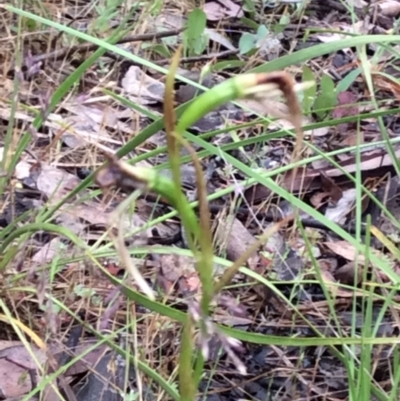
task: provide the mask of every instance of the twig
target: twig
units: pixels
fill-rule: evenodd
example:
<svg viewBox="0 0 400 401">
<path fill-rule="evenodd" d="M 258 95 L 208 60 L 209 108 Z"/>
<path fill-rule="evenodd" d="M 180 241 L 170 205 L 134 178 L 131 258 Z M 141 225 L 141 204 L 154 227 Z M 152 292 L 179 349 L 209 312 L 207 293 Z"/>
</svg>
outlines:
<svg viewBox="0 0 400 401">
<path fill-rule="evenodd" d="M 49 53 L 37 55 L 30 58 L 29 63 L 34 64 L 51 58 L 55 61 L 64 57 L 71 52 L 83 52 L 96 50 L 99 46 L 95 44 L 91 43 L 84 43 L 82 44 L 66 48 L 59 49 Z M 161 32 L 152 33 L 136 35 L 128 36 L 119 40 L 116 44 L 120 44 L 132 42 L 146 41 L 161 38 L 173 36 L 177 35 L 182 32 L 186 28 L 179 28 L 179 29 Z"/>
<path fill-rule="evenodd" d="M 188 63 L 192 63 L 202 61 L 208 61 L 214 59 L 221 59 L 229 56 L 239 54 L 239 48 L 234 50 L 230 50 L 224 51 L 217 53 L 213 53 L 205 55 L 196 56 L 183 58 L 180 59 L 180 64 Z M 170 57 L 155 61 L 151 61 L 155 64 L 159 66 L 169 64 L 171 61 Z M 124 60 L 118 55 L 111 52 L 105 52 L 104 56 L 108 57 L 116 61 Z M 136 65 L 136 62 L 130 62 L 131 65 Z"/>
<path fill-rule="evenodd" d="M 268 222 L 275 222 L 285 217 L 271 211 L 252 210 L 247 207 L 242 206 L 234 209 L 237 215 L 246 216 L 254 216 L 260 219 L 263 219 Z M 333 233 L 324 223 L 310 218 L 299 218 L 300 221 L 303 226 L 327 231 Z M 161 199 L 156 195 L 151 193 L 147 193 L 144 197 L 147 201 L 154 202 L 160 205 L 171 207 L 165 200 Z M 218 213 L 227 206 L 224 205 L 211 203 L 209 206 L 210 213 L 214 215 Z M 349 224 L 337 224 L 343 229 L 352 234 L 356 233 L 356 227 Z M 364 225 L 360 229 L 361 236 L 366 234 L 366 229 Z M 165 238 L 164 241 L 170 243 L 172 237 L 170 238 Z M 195 209 L 199 208 L 196 204 Z"/>
<path fill-rule="evenodd" d="M 239 49 L 234 49 L 236 50 L 228 50 L 217 53 L 213 53 L 205 55 L 195 56 L 191 57 L 181 58 L 180 61 L 181 64 L 185 63 L 189 63 L 202 61 L 206 61 L 214 59 L 219 59 L 238 54 L 239 53 Z M 165 59 L 158 61 L 157 64 L 168 64 L 170 63 L 170 59 Z"/>
</svg>

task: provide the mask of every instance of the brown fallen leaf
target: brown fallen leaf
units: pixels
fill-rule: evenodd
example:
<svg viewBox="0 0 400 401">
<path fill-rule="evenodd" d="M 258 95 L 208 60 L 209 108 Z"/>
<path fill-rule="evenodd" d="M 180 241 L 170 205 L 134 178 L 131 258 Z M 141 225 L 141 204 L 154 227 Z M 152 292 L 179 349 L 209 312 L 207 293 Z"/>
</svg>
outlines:
<svg viewBox="0 0 400 401">
<path fill-rule="evenodd" d="M 49 203 L 53 204 L 58 202 L 80 183 L 80 179 L 75 176 L 53 166 L 44 164 L 40 164 L 42 165 L 37 169 L 37 179 L 36 183 L 37 189 L 49 198 Z"/>
<path fill-rule="evenodd" d="M 188 278 L 192 277 L 193 274 L 196 273 L 195 260 L 191 257 L 181 255 L 171 254 L 167 254 L 163 255 L 160 255 L 158 259 L 160 263 L 160 275 L 161 283 L 166 293 L 169 293 L 174 285 L 179 283 L 182 278 L 184 282 Z"/>
<path fill-rule="evenodd" d="M 358 253 L 355 247 L 346 241 L 338 241 L 334 242 L 323 242 L 323 244 L 336 254 L 350 261 L 354 262 L 356 261 L 361 264 L 365 263 L 365 256 L 359 252 Z M 370 252 L 380 259 L 389 260 L 388 256 L 376 249 L 370 248 Z"/>
<path fill-rule="evenodd" d="M 329 220 L 339 224 L 344 224 L 347 216 L 353 209 L 356 197 L 356 189 L 351 188 L 342 192 L 342 197 L 335 204 L 329 205 L 325 212 L 325 215 Z"/>
<path fill-rule="evenodd" d="M 319 209 L 329 201 L 329 193 L 325 192 L 319 192 L 311 196 L 310 201 L 311 205 L 314 206 L 315 209 Z"/>
<path fill-rule="evenodd" d="M 346 241 L 336 241 L 334 242 L 324 242 L 323 244 L 336 254 L 350 261 L 355 261 L 357 254 L 355 247 Z M 358 262 L 361 263 L 365 262 L 365 256 L 358 252 Z"/>
<path fill-rule="evenodd" d="M 146 74 L 137 66 L 131 66 L 121 81 L 121 85 L 130 100 L 142 105 L 158 103 L 159 102 L 163 102 L 164 91 L 165 87 L 163 83 L 153 78 Z"/>
<path fill-rule="evenodd" d="M 49 263 L 54 260 L 57 255 L 59 255 L 60 251 L 63 247 L 60 237 L 56 237 L 46 244 L 43 245 L 38 252 L 34 254 L 31 260 L 35 265 L 43 265 Z"/>
<path fill-rule="evenodd" d="M 294 193 L 312 191 L 321 187 L 321 176 L 322 172 L 327 177 L 338 178 L 344 178 L 343 170 L 337 168 L 332 168 L 328 166 L 319 169 L 315 169 L 304 167 L 298 167 L 298 173 L 294 179 L 292 177 L 292 171 L 288 171 L 280 178 L 279 185 L 284 188 Z M 388 166 L 392 166 L 392 159 L 385 149 L 379 149 L 367 152 L 364 152 L 361 156 L 361 163 L 356 163 L 356 156 L 351 156 L 340 163 L 344 171 L 350 173 L 354 173 L 359 169 L 364 172 L 376 170 Z M 270 189 L 260 184 L 257 184 L 245 190 L 245 197 L 248 202 L 252 203 L 267 199 L 272 193 Z M 400 158 L 400 148 L 395 151 L 395 157 Z"/>
<path fill-rule="evenodd" d="M 363 275 L 363 268 L 362 264 L 357 267 L 354 261 L 351 261 L 338 268 L 333 274 L 334 278 L 340 282 L 344 284 L 351 285 L 359 284 L 361 282 Z M 355 282 L 356 273 L 357 274 L 357 278 Z"/>
<path fill-rule="evenodd" d="M 203 10 L 207 16 L 207 20 L 212 21 L 217 21 L 226 18 L 240 18 L 244 16 L 244 13 L 242 7 L 230 0 L 218 0 L 214 1 L 208 2 L 203 6 Z"/>
<path fill-rule="evenodd" d="M 32 390 L 32 383 L 27 369 L 19 366 L 12 362 L 10 362 L 5 359 L 0 359 L 0 393 L 2 396 L 7 398 L 12 397 L 18 397 L 18 399 L 25 394 Z"/>
<path fill-rule="evenodd" d="M 36 369 L 38 365 L 32 357 L 33 354 L 37 360 L 39 364 L 43 364 L 46 359 L 46 355 L 45 350 L 42 350 L 32 345 L 30 350 L 27 350 L 25 346 L 21 343 L 20 345 L 15 345 L 4 349 L 0 351 L 0 359 L 4 359 L 9 361 L 28 370 L 32 369 Z"/>
<path fill-rule="evenodd" d="M 323 190 L 329 194 L 330 200 L 332 202 L 335 204 L 342 198 L 343 193 L 342 189 L 338 186 L 334 180 L 333 180 L 323 172 L 321 172 L 321 181 Z"/>
<path fill-rule="evenodd" d="M 385 0 L 383 1 L 375 3 L 377 4 L 372 4 L 369 6 L 374 7 L 378 7 L 380 13 L 381 13 L 386 16 L 391 17 L 397 18 L 400 14 L 400 5 L 399 1 L 393 0 Z"/>
<path fill-rule="evenodd" d="M 344 131 L 346 132 L 346 136 L 339 142 L 338 142 L 337 146 L 341 148 L 345 148 L 354 146 L 365 143 L 365 132 L 357 132 L 357 129 L 351 130 L 348 129 L 348 124 L 342 124 L 346 126 Z M 341 160 L 341 155 L 337 157 Z"/>
<path fill-rule="evenodd" d="M 292 171 L 288 171 L 284 176 L 279 179 L 279 185 L 289 191 L 293 191 L 294 193 L 301 192 L 305 192 L 321 188 L 320 173 L 306 167 L 298 167 L 297 174 L 293 179 Z M 268 187 L 260 184 L 257 184 L 244 191 L 244 196 L 249 203 L 252 203 L 267 199 L 272 193 Z"/>
<path fill-rule="evenodd" d="M 235 261 L 252 245 L 258 241 L 254 237 L 248 230 L 237 218 L 230 216 L 231 217 L 218 219 L 218 225 L 216 231 L 215 238 L 222 251 L 226 250 L 227 260 Z M 258 255 L 254 255 L 248 259 L 247 263 L 250 268 L 255 269 L 258 263 L 259 257 Z"/>
<path fill-rule="evenodd" d="M 361 161 L 358 165 L 356 162 L 356 156 L 350 158 L 345 161 L 340 163 L 342 167 L 345 171 L 349 173 L 353 173 L 359 170 L 364 171 L 369 170 L 373 170 L 385 166 L 391 166 L 392 162 L 391 158 L 386 149 L 378 149 L 368 152 L 364 152 L 361 156 Z M 324 170 L 325 174 L 330 177 L 338 177 L 344 174 L 340 169 L 334 168 L 329 168 Z M 400 157 L 400 147 L 395 152 L 396 157 Z"/>
<path fill-rule="evenodd" d="M 359 110 L 357 105 L 353 105 L 356 103 L 357 99 L 356 95 L 349 91 L 345 91 L 338 94 L 338 103 L 334 109 L 332 113 L 333 118 L 337 119 L 342 118 L 348 116 L 354 116 L 359 114 Z"/>
<path fill-rule="evenodd" d="M 324 284 L 334 298 L 338 297 L 342 297 L 347 298 L 352 297 L 355 295 L 362 296 L 366 296 L 366 292 L 357 291 L 353 291 L 348 289 L 342 289 L 337 281 L 330 272 L 326 271 L 321 271 L 321 276 L 323 280 Z"/>
<path fill-rule="evenodd" d="M 355 290 L 355 291 L 348 289 L 344 289 L 340 288 L 340 283 L 338 283 L 330 272 L 322 270 L 321 275 L 325 285 L 334 298 L 338 297 L 341 298 L 368 297 L 372 297 L 374 301 L 382 302 L 382 296 L 373 294 L 371 295 L 370 291 Z M 394 303 L 392 306 L 395 309 L 399 310 L 400 306 Z M 398 303 L 400 298 L 396 296 L 394 299 Z"/>
<path fill-rule="evenodd" d="M 29 371 L 33 371 L 44 364 L 46 360 L 46 352 L 32 345 L 31 346 L 31 352 L 29 352 L 23 344 L 18 342 L 2 342 L 0 354 L 0 389 L 5 397 L 10 397 L 21 396 L 32 390 L 32 385 Z M 36 358 L 37 362 L 32 358 L 33 354 Z"/>
<path fill-rule="evenodd" d="M 7 398 L 16 397 L 20 398 L 32 390 L 32 385 L 29 373 L 29 370 L 36 370 L 40 366 L 45 366 L 47 359 L 46 351 L 31 345 L 31 351 L 30 353 L 20 341 L 3 341 L 0 341 L 0 393 Z M 90 348 L 94 348 L 84 356 L 80 357 L 77 362 L 70 366 L 65 373 L 66 377 L 85 373 L 97 362 L 99 358 L 108 348 L 104 343 L 94 347 L 98 340 L 90 340 L 84 341 L 76 346 L 74 351 L 66 349 L 65 345 L 59 344 L 53 344 L 49 346 L 49 351 L 57 359 L 64 351 L 75 357 L 85 352 Z M 49 396 L 57 397 L 53 390 L 48 388 Z M 37 359 L 35 360 L 32 355 Z"/>
<path fill-rule="evenodd" d="M 135 115 L 135 111 L 131 109 L 119 110 L 103 105 L 104 98 L 97 98 L 90 97 L 90 104 L 85 105 L 85 102 L 77 98 L 70 99 L 68 103 L 63 103 L 63 108 L 78 116 L 85 117 L 90 121 L 92 121 L 97 124 L 130 134 L 132 133 L 132 127 L 128 124 L 124 123 L 119 119 L 126 118 L 131 118 Z M 115 144 L 122 143 L 108 135 L 106 135 L 108 141 Z"/>
</svg>

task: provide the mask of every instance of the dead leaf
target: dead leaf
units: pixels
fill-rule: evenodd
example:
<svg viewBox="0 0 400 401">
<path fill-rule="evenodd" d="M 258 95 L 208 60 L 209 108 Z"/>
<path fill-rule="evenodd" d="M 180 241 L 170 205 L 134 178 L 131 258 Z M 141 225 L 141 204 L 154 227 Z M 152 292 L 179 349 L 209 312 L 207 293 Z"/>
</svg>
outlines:
<svg viewBox="0 0 400 401">
<path fill-rule="evenodd" d="M 9 342 L 9 346 L 4 342 L 1 347 L 0 356 L 0 390 L 5 398 L 21 396 L 32 390 L 32 384 L 28 370 L 36 370 L 38 366 L 32 358 L 30 353 L 21 343 L 15 342 Z M 45 351 L 31 345 L 32 354 L 37 358 L 39 365 L 43 365 L 47 359 Z"/>
<path fill-rule="evenodd" d="M 321 272 L 321 276 L 323 280 L 324 285 L 332 295 L 335 298 L 339 296 L 339 297 L 343 297 L 347 298 L 355 296 L 354 295 L 354 291 L 340 289 L 339 285 L 334 285 L 338 283 L 337 282 L 330 272 L 326 271 L 327 270 L 322 270 Z"/>
<path fill-rule="evenodd" d="M 338 103 L 334 109 L 332 113 L 333 118 L 337 119 L 342 118 L 348 116 L 354 116 L 359 114 L 359 110 L 357 106 L 352 104 L 357 102 L 357 97 L 353 93 L 348 91 L 345 91 L 338 94 Z M 348 106 L 351 105 L 351 107 Z"/>
<path fill-rule="evenodd" d="M 149 17 L 149 32 L 153 32 L 155 27 L 158 31 L 173 29 L 179 29 L 183 27 L 187 19 L 181 14 L 164 12 L 158 14 L 156 18 Z"/>
<path fill-rule="evenodd" d="M 0 351 L 0 360 L 4 359 L 24 368 L 28 370 L 34 369 L 38 368 L 37 363 L 41 364 L 44 364 L 47 358 L 46 355 L 46 351 L 38 348 L 32 345 L 30 350 L 26 349 L 26 346 L 22 345 L 15 345 L 4 349 Z M 38 362 L 36 363 L 32 357 L 33 354 Z"/>
<path fill-rule="evenodd" d="M 219 0 L 215 1 L 208 2 L 203 6 L 203 10 L 207 16 L 207 20 L 212 21 L 218 21 L 222 19 L 229 18 L 242 18 L 244 15 L 243 9 L 240 5 L 236 4 L 230 0 Z"/>
<path fill-rule="evenodd" d="M 164 84 L 158 81 L 146 74 L 137 66 L 131 66 L 123 78 L 122 77 L 121 85 L 130 100 L 142 105 L 152 104 L 160 102 L 163 102 L 164 91 L 165 87 Z"/>
<path fill-rule="evenodd" d="M 269 129 L 294 129 L 293 124 L 288 119 L 288 106 L 283 102 L 268 97 L 266 98 L 261 98 L 256 100 L 250 98 L 237 100 L 236 103 L 245 107 L 245 115 L 252 115 L 254 114 L 264 116 L 268 116 L 272 118 L 276 118 L 277 120 L 271 122 L 268 126 Z M 308 136 L 317 137 L 325 136 L 329 131 L 329 127 L 321 127 L 306 132 Z M 302 125 L 305 126 L 310 124 L 313 122 L 308 118 L 304 116 L 302 118 Z M 247 111 L 248 108 L 251 111 Z"/>
<path fill-rule="evenodd" d="M 40 265 L 46 264 L 51 262 L 60 253 L 60 249 L 64 246 L 63 245 L 60 238 L 56 237 L 42 247 L 31 259 L 35 264 Z"/>
<path fill-rule="evenodd" d="M 363 8 L 369 5 L 368 4 L 368 3 L 363 0 L 346 0 L 346 3 L 352 8 Z"/>
<path fill-rule="evenodd" d="M 213 29 L 207 28 L 206 27 L 205 32 L 211 40 L 215 42 L 220 44 L 229 50 L 236 50 L 235 46 L 234 46 L 228 38 L 217 31 L 218 30 Z"/>
<path fill-rule="evenodd" d="M 174 254 L 161 254 L 159 260 L 162 274 L 165 279 L 172 283 L 176 283 L 181 276 L 192 273 L 196 271 L 195 266 L 195 262 L 193 258 L 186 256 Z"/>
<path fill-rule="evenodd" d="M 354 146 L 365 143 L 364 132 L 356 132 L 356 130 L 350 130 L 347 128 L 349 124 L 340 124 L 340 126 L 346 126 L 345 133 L 346 137 L 338 143 L 338 147 L 345 148 Z"/>
<path fill-rule="evenodd" d="M 329 194 L 330 200 L 332 202 L 335 204 L 342 198 L 342 189 L 329 177 L 322 171 L 321 172 L 321 177 L 320 175 L 323 190 Z"/>
<path fill-rule="evenodd" d="M 301 191 L 306 192 L 321 188 L 321 177 L 322 172 L 326 177 L 343 178 L 343 171 L 338 168 L 332 168 L 330 165 L 326 166 L 324 162 L 320 167 L 317 163 L 313 163 L 314 169 L 304 167 L 300 167 L 295 178 L 292 177 L 293 171 L 287 171 L 279 181 L 279 185 L 288 190 L 290 190 L 294 193 Z M 378 148 L 378 149 L 361 153 L 361 163 L 356 163 L 356 156 L 352 155 L 345 160 L 340 162 L 343 170 L 349 173 L 354 173 L 359 169 L 363 171 L 375 170 L 387 166 L 392 166 L 392 159 L 385 149 Z M 245 198 L 252 203 L 267 199 L 272 194 L 270 189 L 262 185 L 258 184 L 245 190 Z M 400 158 L 400 147 L 395 152 L 396 157 Z"/>
<path fill-rule="evenodd" d="M 364 20 L 359 21 L 350 25 L 342 23 L 337 24 L 333 24 L 332 29 L 338 30 L 349 33 L 354 34 L 367 34 L 369 29 L 370 29 L 374 26 L 371 24 L 366 24 Z M 344 34 L 334 33 L 326 33 L 322 34 L 318 34 L 314 35 L 323 43 L 328 43 L 342 40 L 348 37 L 348 36 Z M 349 48 L 345 48 L 341 50 L 346 53 L 352 54 L 352 50 Z M 347 0 L 348 2 L 363 3 L 363 0 Z"/>
<path fill-rule="evenodd" d="M 319 178 L 319 173 L 305 167 L 299 167 L 297 175 L 293 179 L 292 175 L 292 171 L 288 171 L 288 172 L 284 174 L 283 178 L 279 180 L 279 185 L 286 189 L 291 191 L 295 193 L 301 191 L 306 192 L 313 189 L 320 188 L 321 184 Z M 252 203 L 262 201 L 266 199 L 272 195 L 271 190 L 267 187 L 261 184 L 257 184 L 245 190 L 245 197 L 248 202 Z"/>
<path fill-rule="evenodd" d="M 323 279 L 324 283 L 326 287 L 331 293 L 333 297 L 351 298 L 356 297 L 371 297 L 371 293 L 369 291 L 353 290 L 344 289 L 340 288 L 340 283 L 337 282 L 331 273 L 325 270 L 321 270 L 321 275 Z M 372 294 L 372 298 L 380 303 L 382 300 L 381 296 Z M 400 309 L 395 305 L 393 306 L 397 309 Z"/>
<path fill-rule="evenodd" d="M 51 113 L 46 119 L 43 124 L 43 125 L 56 135 L 60 133 L 64 134 L 78 135 L 67 121 L 61 116 Z M 85 126 L 83 121 L 80 127 L 78 125 L 79 135 L 85 140 L 91 142 L 95 142 L 97 147 L 108 152 L 112 151 L 107 147 L 95 140 L 93 140 L 93 134 L 86 132 L 84 128 Z M 23 112 L 17 111 L 14 117 L 18 120 L 23 121 L 27 123 L 31 123 L 34 118 Z M 11 118 L 11 109 L 5 109 L 0 106 L 0 117 L 7 120 Z M 103 136 L 103 141 L 119 144 L 122 142 Z M 48 134 L 37 134 L 38 137 L 48 137 Z M 132 131 L 125 129 L 129 133 Z"/>
<path fill-rule="evenodd" d="M 351 261 L 340 267 L 335 271 L 333 275 L 335 279 L 344 284 L 351 285 L 359 284 L 361 282 L 363 275 L 363 267 L 360 265 L 357 267 L 354 261 Z M 355 282 L 355 276 L 357 270 L 357 279 Z"/>
<path fill-rule="evenodd" d="M 352 209 L 354 205 L 356 197 L 356 190 L 354 187 L 343 192 L 341 197 L 335 205 L 329 206 L 326 210 L 325 215 L 329 220 L 339 224 L 345 223 L 346 218 L 349 213 Z"/>
<path fill-rule="evenodd" d="M 200 281 L 195 266 L 195 260 L 191 257 L 174 254 L 167 254 L 163 255 L 160 255 L 159 259 L 160 263 L 160 273 L 161 283 L 166 293 L 170 293 L 170 292 L 174 285 L 179 284 L 180 291 L 184 294 L 196 292 L 199 288 Z"/>
<path fill-rule="evenodd" d="M 74 175 L 68 173 L 53 166 L 42 164 L 39 169 L 39 173 L 36 184 L 38 190 L 45 194 L 49 199 L 49 203 L 53 204 L 59 201 L 80 183 L 80 180 Z"/>
<path fill-rule="evenodd" d="M 335 242 L 324 242 L 323 244 L 336 254 L 350 261 L 355 261 L 357 254 L 355 247 L 346 241 L 337 241 Z M 358 252 L 358 262 L 361 263 L 365 262 L 365 256 Z"/>
<path fill-rule="evenodd" d="M 384 75 L 381 75 L 379 72 L 377 73 L 372 74 L 373 81 L 375 86 L 381 90 L 391 92 L 396 98 L 398 101 L 400 98 L 400 84 L 395 80 L 388 77 Z"/>
<path fill-rule="evenodd" d="M 314 194 L 313 194 L 310 199 L 310 202 L 315 209 L 319 209 L 328 202 L 329 198 L 329 193 L 325 192 L 318 192 Z"/>
<path fill-rule="evenodd" d="M 114 142 L 109 136 L 106 129 L 99 124 L 83 115 L 81 116 L 75 116 L 71 115 L 64 118 L 61 124 L 68 128 L 62 130 L 62 134 L 61 136 L 64 143 L 69 147 L 73 149 L 81 147 L 87 144 L 98 144 L 102 142 Z M 58 130 L 52 133 L 55 137 L 60 130 Z"/>
<path fill-rule="evenodd" d="M 1 80 L 0 81 L 0 98 L 7 99 L 8 99 L 11 94 L 12 94 L 14 86 L 14 84 L 13 80 L 9 79 L 4 76 L 3 76 Z"/>
<path fill-rule="evenodd" d="M 376 270 L 375 273 L 383 283 L 393 283 L 393 280 L 385 273 L 381 270 Z M 397 264 L 395 264 L 393 269 L 395 273 L 396 274 L 400 276 L 400 266 Z M 399 299 L 398 303 L 400 301 Z"/>
<path fill-rule="evenodd" d="M 62 213 L 58 215 L 56 219 L 56 223 L 61 225 L 69 230 L 78 236 L 81 237 L 83 234 L 87 225 L 82 222 L 79 218 L 79 214 L 69 213 Z M 80 208 L 80 204 L 75 207 Z"/>
<path fill-rule="evenodd" d="M 31 353 L 26 349 L 24 345 L 17 341 L 0 341 L 0 391 L 4 397 L 20 397 L 32 390 L 32 385 L 28 370 L 36 370 L 38 367 L 37 363 L 41 366 L 45 365 L 47 360 L 46 351 L 42 350 L 31 345 Z M 107 345 L 101 344 L 88 353 L 83 357 L 79 358 L 76 363 L 70 366 L 65 373 L 65 376 L 72 376 L 86 372 L 97 362 L 99 358 L 107 350 Z M 80 355 L 95 344 L 97 340 L 88 340 L 76 346 L 75 351 L 68 350 L 64 345 L 54 344 L 49 347 L 49 351 L 57 357 L 62 352 L 70 353 L 74 356 Z M 35 357 L 38 363 L 31 357 L 32 353 Z"/>
<path fill-rule="evenodd" d="M 244 225 L 236 218 L 229 216 L 231 217 L 219 219 L 215 237 L 217 242 L 222 250 L 222 251 L 226 250 L 227 259 L 234 261 L 240 257 L 250 246 L 254 245 L 257 241 Z M 253 269 L 256 267 L 259 259 L 258 255 L 253 255 L 247 262 L 248 266 Z"/>
<path fill-rule="evenodd" d="M 20 160 L 16 166 L 14 171 L 14 175 L 16 179 L 22 180 L 30 176 L 30 172 L 31 164 L 23 160 Z M 0 160 L 2 160 L 4 156 L 4 147 L 0 147 Z"/>
<path fill-rule="evenodd" d="M 390 156 L 385 149 L 378 149 L 367 152 L 364 152 L 361 156 L 361 163 L 357 164 L 356 161 L 356 156 L 352 156 L 345 161 L 341 163 L 342 168 L 349 173 L 353 173 L 359 169 L 363 171 L 372 170 L 385 166 L 392 166 L 392 161 Z M 330 177 L 338 177 L 344 174 L 340 169 L 333 168 L 329 168 L 324 170 L 325 174 Z M 400 147 L 395 152 L 396 157 L 400 158 Z"/>
<path fill-rule="evenodd" d="M 397 18 L 400 14 L 400 2 L 395 0 L 387 0 L 374 4 L 370 5 L 373 7 L 378 7 L 380 12 L 385 16 Z"/>
<path fill-rule="evenodd" d="M 132 134 L 132 128 L 131 126 L 120 121 L 121 118 L 133 117 L 136 113 L 134 110 L 130 109 L 117 110 L 109 106 L 107 107 L 99 102 L 109 100 L 108 96 L 94 98 L 90 98 L 90 104 L 87 99 L 82 100 L 78 98 L 74 99 L 67 104 L 63 103 L 63 108 L 80 117 L 88 119 L 98 125 L 111 128 L 128 134 Z M 120 145 L 122 143 L 106 135 L 104 140 L 114 144 Z"/>
<path fill-rule="evenodd" d="M 355 262 L 357 257 L 357 262 L 361 264 L 365 264 L 365 256 L 356 250 L 354 246 L 349 243 L 345 241 L 338 241 L 334 242 L 323 242 L 323 244 L 336 254 L 346 259 L 347 260 Z M 384 254 L 378 250 L 370 248 L 370 252 L 374 254 L 378 258 L 389 261 L 389 257 Z"/>
<path fill-rule="evenodd" d="M 32 385 L 28 370 L 4 359 L 0 359 L 0 392 L 2 396 L 6 398 L 13 397 L 18 397 L 18 399 L 25 394 L 32 390 Z"/>
<path fill-rule="evenodd" d="M 109 348 L 104 344 L 97 345 L 94 349 L 93 347 L 96 340 L 86 340 L 77 346 L 72 354 L 75 356 L 82 354 L 87 351 L 88 348 L 93 348 L 91 351 L 84 356 L 80 357 L 77 362 L 70 366 L 65 373 L 65 376 L 72 376 L 84 373 L 88 371 L 88 369 L 96 363 L 101 355 L 105 353 Z"/>
</svg>

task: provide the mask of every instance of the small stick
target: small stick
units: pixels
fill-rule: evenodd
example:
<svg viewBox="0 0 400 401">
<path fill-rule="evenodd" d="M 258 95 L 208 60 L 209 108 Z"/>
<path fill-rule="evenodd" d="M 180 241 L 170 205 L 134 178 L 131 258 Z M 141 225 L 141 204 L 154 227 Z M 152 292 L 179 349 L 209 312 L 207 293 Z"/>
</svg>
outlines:
<svg viewBox="0 0 400 401">
<path fill-rule="evenodd" d="M 66 48 L 59 49 L 45 54 L 41 54 L 34 56 L 28 60 L 25 61 L 34 64 L 46 60 L 53 58 L 54 61 L 65 57 L 68 53 L 73 52 L 80 52 L 91 51 L 95 50 L 99 47 L 97 44 L 89 43 L 84 43 L 82 44 Z M 157 32 L 137 35 L 133 35 L 125 37 L 119 40 L 116 44 L 120 44 L 132 42 L 146 41 L 161 38 L 173 36 L 177 35 L 182 32 L 186 28 L 179 28 L 179 29 L 161 32 Z"/>
</svg>

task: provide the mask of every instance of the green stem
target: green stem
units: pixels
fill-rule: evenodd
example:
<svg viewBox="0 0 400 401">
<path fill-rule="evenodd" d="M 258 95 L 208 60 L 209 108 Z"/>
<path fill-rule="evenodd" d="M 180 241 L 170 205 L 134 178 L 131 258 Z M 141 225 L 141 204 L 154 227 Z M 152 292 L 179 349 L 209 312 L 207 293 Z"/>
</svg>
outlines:
<svg viewBox="0 0 400 401">
<path fill-rule="evenodd" d="M 46 223 L 32 223 L 19 228 L 12 232 L 3 242 L 0 247 L 0 254 L 4 253 L 8 246 L 10 244 L 17 238 L 24 234 L 32 232 L 44 231 L 56 233 L 66 237 L 72 241 L 76 245 L 84 249 L 87 249 L 86 243 L 74 234 L 72 232 L 66 233 L 66 228 L 52 224 Z"/>
</svg>

